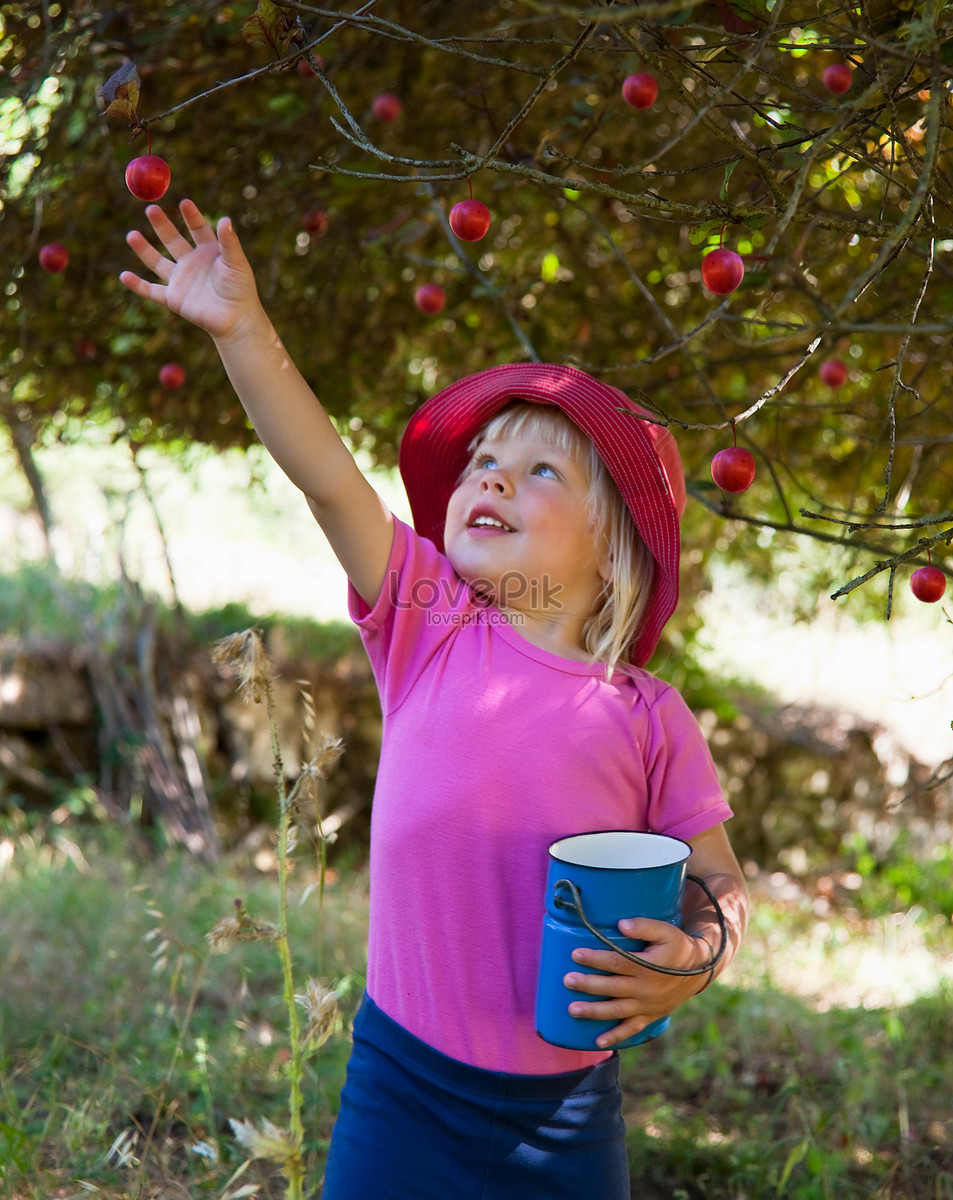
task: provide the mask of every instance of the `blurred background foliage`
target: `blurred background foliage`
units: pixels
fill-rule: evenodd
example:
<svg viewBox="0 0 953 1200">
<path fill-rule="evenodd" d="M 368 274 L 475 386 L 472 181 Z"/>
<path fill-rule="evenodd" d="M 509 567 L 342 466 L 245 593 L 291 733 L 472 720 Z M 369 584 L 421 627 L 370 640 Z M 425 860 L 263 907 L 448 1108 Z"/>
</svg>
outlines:
<svg viewBox="0 0 953 1200">
<path fill-rule="evenodd" d="M 30 2 L 0 5 L 0 150 L 3 154 L 0 238 L 5 313 L 0 334 L 0 411 L 26 469 L 35 443 L 80 437 L 92 421 L 133 445 L 243 447 L 254 438 L 207 338 L 128 295 L 116 277 L 136 263 L 122 236 L 146 219 L 123 181 L 127 161 L 151 147 L 173 170 L 166 208 L 189 195 L 213 218 L 229 212 L 240 230 L 269 313 L 345 435 L 380 463 L 391 463 L 407 416 L 431 393 L 462 374 L 516 358 L 573 363 L 625 389 L 676 429 L 694 497 L 685 526 L 689 565 L 711 548 L 767 581 L 792 560 L 791 541 L 814 539 L 803 562 L 805 605 L 875 572 L 850 598 L 853 612 L 883 614 L 890 587 L 931 556 L 944 571 L 953 521 L 950 411 L 953 185 L 949 172 L 953 11 L 943 0 L 900 4 L 746 0 L 573 4 L 543 1 L 371 3 L 334 6 L 144 0 L 136 4 Z M 756 455 L 759 475 L 748 494 L 730 499 L 710 482 L 710 456 L 734 437 Z M 722 299 L 701 285 L 702 256 L 722 242 L 746 261 L 742 287 Z M 102 84 L 126 63 L 135 64 L 141 88 L 133 120 L 103 116 Z M 446 213 L 473 190 L 494 218 L 483 241 L 461 245 L 449 230 Z M 637 70 L 654 74 L 661 90 L 651 109 L 632 109 L 621 96 L 622 79 Z M 417 311 L 413 292 L 425 281 L 444 287 L 447 306 L 436 316 Z M 38 249 L 52 241 L 69 249 L 69 266 L 57 275 L 40 269 Z M 839 95 L 824 87 L 823 69 L 836 60 L 852 66 L 851 88 Z M 377 120 L 371 102 L 386 90 L 402 101 L 396 121 Z M 838 357 L 850 371 L 839 389 L 821 382 L 819 365 Z M 184 387 L 164 390 L 157 370 L 171 360 L 186 368 Z M 306 228 L 312 211 L 325 213 L 323 233 Z"/>
</svg>

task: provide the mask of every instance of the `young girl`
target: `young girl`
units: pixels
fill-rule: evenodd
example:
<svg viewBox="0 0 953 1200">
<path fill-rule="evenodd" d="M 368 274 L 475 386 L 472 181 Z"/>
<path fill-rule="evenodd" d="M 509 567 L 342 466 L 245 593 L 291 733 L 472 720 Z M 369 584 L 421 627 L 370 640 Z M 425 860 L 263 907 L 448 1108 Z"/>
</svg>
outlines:
<svg viewBox="0 0 953 1200">
<path fill-rule="evenodd" d="M 674 439 L 619 392 L 570 367 L 510 363 L 459 381 L 429 400 L 409 422 L 399 458 L 416 529 L 396 520 L 369 485 L 269 323 L 235 231 L 226 217 L 213 231 L 192 202 L 180 205 L 188 238 L 154 205 L 145 211 L 165 254 L 136 231 L 126 240 L 158 284 L 124 271 L 120 279 L 136 294 L 180 314 L 212 335 L 233 386 L 266 447 L 304 495 L 349 577 L 351 608 L 376 674 L 384 718 L 384 735 L 373 809 L 367 991 L 354 1024 L 354 1044 L 325 1174 L 324 1200 L 548 1200 L 630 1196 L 615 1046 L 680 1006 L 727 965 L 744 935 L 745 883 L 723 827 L 730 814 L 699 729 L 677 692 L 642 669 L 676 603 L 683 478 Z M 535 1035 L 533 1013 L 549 844 L 572 833 L 614 829 L 648 830 L 684 839 L 692 848 L 691 866 L 725 912 L 725 951 L 710 970 L 723 935 L 709 896 L 689 882 L 680 926 L 642 918 L 620 920 L 620 932 L 648 944 L 643 957 L 679 974 L 657 974 L 607 949 L 574 951 L 576 963 L 608 973 L 569 972 L 562 981 L 580 997 L 568 1006 L 574 1018 L 615 1022 L 586 1050 L 560 1049 Z"/>
</svg>

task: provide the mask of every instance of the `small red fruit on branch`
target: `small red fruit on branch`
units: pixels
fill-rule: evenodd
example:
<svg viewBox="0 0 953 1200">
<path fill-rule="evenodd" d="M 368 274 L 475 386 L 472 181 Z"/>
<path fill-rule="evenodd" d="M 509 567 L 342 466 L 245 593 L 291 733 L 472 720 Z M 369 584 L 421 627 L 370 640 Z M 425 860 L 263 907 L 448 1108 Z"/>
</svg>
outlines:
<svg viewBox="0 0 953 1200">
<path fill-rule="evenodd" d="M 159 371 L 159 381 L 162 387 L 171 390 L 177 389 L 184 384 L 186 376 L 184 368 L 179 363 L 171 362 L 162 366 Z"/>
<path fill-rule="evenodd" d="M 917 568 L 913 573 L 910 580 L 910 587 L 915 597 L 923 603 L 935 603 L 941 599 L 945 591 L 946 581 L 944 574 L 940 569 L 931 565 Z"/>
<path fill-rule="evenodd" d="M 386 123 L 392 123 L 400 117 L 402 110 L 402 104 L 399 98 L 391 92 L 385 92 L 375 97 L 372 103 L 372 113 L 379 120 Z"/>
<path fill-rule="evenodd" d="M 316 78 L 315 72 L 310 63 L 307 57 L 303 56 L 296 62 L 296 69 L 299 74 L 305 77 Z M 317 66 L 323 71 L 325 66 L 322 56 L 315 54 L 313 58 Z"/>
<path fill-rule="evenodd" d="M 823 383 L 833 388 L 840 388 L 848 379 L 848 369 L 844 363 L 839 360 L 831 359 L 822 363 L 819 369 L 819 376 Z"/>
<path fill-rule="evenodd" d="M 732 422 L 734 444 L 717 452 L 713 457 L 711 464 L 711 473 L 713 480 L 722 491 L 733 493 L 740 493 L 746 491 L 754 480 L 756 469 L 754 457 L 747 449 L 737 446 L 737 430 Z"/>
<path fill-rule="evenodd" d="M 125 172 L 125 182 L 130 192 L 139 200 L 150 202 L 158 200 L 166 193 L 171 181 L 171 171 L 166 161 L 158 155 L 147 154 L 130 161 Z"/>
<path fill-rule="evenodd" d="M 52 273 L 59 273 L 66 269 L 69 259 L 69 253 L 63 245 L 58 243 L 50 243 L 41 247 L 38 255 L 40 264 L 43 269 Z"/>
<path fill-rule="evenodd" d="M 834 94 L 842 94 L 847 92 L 851 86 L 853 70 L 848 64 L 841 62 L 829 64 L 825 69 L 822 78 L 826 88 Z"/>
<path fill-rule="evenodd" d="M 439 313 L 444 307 L 446 299 L 444 289 L 432 282 L 419 286 L 415 293 L 415 304 L 424 314 L 433 315 Z"/>
<path fill-rule="evenodd" d="M 734 251 L 720 247 L 707 254 L 703 260 L 701 268 L 702 281 L 708 290 L 717 295 L 726 295 L 738 288 L 743 278 L 745 269 L 743 259 Z"/>
<path fill-rule="evenodd" d="M 622 94 L 625 101 L 631 106 L 638 109 L 646 109 L 652 106 L 657 99 L 659 87 L 657 81 L 652 75 L 645 73 L 635 73 L 626 77 L 622 86 Z"/>
<path fill-rule="evenodd" d="M 327 231 L 329 222 L 327 214 L 324 211 L 315 209 L 316 210 L 310 210 L 303 215 L 302 222 L 303 228 L 309 233 L 319 237 L 324 235 Z"/>
<path fill-rule="evenodd" d="M 711 463 L 711 472 L 713 480 L 721 490 L 731 493 L 740 493 L 746 491 L 754 480 L 756 469 L 754 457 L 746 448 L 734 446 L 718 451 L 714 456 Z"/>
<path fill-rule="evenodd" d="M 490 211 L 484 203 L 471 197 L 454 205 L 450 210 L 449 223 L 454 234 L 463 241 L 477 241 L 483 238 L 489 229 L 491 218 Z"/>
</svg>

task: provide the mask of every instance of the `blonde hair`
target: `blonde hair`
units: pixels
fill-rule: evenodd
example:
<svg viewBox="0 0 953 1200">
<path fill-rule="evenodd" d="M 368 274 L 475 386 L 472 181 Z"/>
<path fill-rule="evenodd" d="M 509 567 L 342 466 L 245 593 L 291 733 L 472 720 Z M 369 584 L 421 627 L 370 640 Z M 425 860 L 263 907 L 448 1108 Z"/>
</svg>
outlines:
<svg viewBox="0 0 953 1200">
<path fill-rule="evenodd" d="M 582 468 L 588 483 L 587 505 L 594 538 L 605 538 L 609 546 L 611 573 L 594 610 L 584 625 L 581 643 L 594 662 L 605 662 L 609 673 L 618 666 L 628 666 L 631 650 L 649 599 L 654 578 L 655 562 L 639 534 L 630 511 L 591 439 L 559 409 L 554 406 L 515 400 L 489 419 L 474 440 L 471 450 L 479 441 L 523 434 L 547 440 L 569 455 Z"/>
</svg>

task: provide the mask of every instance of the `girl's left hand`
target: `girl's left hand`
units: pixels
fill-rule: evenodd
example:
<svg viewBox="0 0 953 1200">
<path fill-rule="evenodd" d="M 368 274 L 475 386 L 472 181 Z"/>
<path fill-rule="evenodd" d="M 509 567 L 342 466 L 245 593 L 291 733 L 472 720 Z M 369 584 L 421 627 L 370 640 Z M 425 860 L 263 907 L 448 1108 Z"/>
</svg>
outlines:
<svg viewBox="0 0 953 1200">
<path fill-rule="evenodd" d="M 573 960 L 578 964 L 610 973 L 604 976 L 570 972 L 564 978 L 565 986 L 575 991 L 612 998 L 598 1001 L 574 1000 L 568 1007 L 573 1017 L 617 1021 L 621 1023 L 597 1038 L 598 1047 L 606 1049 L 640 1032 L 651 1023 L 669 1014 L 701 989 L 708 978 L 707 973 L 689 976 L 666 975 L 632 963 L 620 955 L 608 950 L 581 948 L 573 952 Z M 638 955 L 665 966 L 681 969 L 701 967 L 710 962 L 711 950 L 706 941 L 690 936 L 669 922 L 642 918 L 620 920 L 618 928 L 624 936 L 650 943 Z"/>
</svg>

